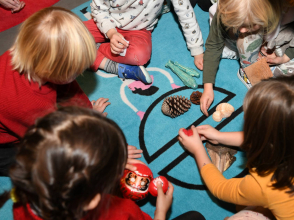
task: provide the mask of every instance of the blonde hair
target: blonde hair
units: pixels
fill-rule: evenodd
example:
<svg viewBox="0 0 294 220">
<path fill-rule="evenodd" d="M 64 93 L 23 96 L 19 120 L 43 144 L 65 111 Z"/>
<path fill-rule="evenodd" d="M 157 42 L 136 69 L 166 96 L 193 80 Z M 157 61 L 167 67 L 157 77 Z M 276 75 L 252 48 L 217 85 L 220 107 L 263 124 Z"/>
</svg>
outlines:
<svg viewBox="0 0 294 220">
<path fill-rule="evenodd" d="M 40 83 L 43 81 L 48 81 L 56 83 L 65 83 L 73 80 L 79 74 L 80 74 L 93 63 L 96 57 L 96 45 L 93 37 L 78 16 L 68 10 L 58 7 L 50 7 L 41 10 L 32 15 L 22 24 L 18 35 L 14 44 L 10 50 L 12 57 L 12 64 L 14 69 L 27 76 L 28 79 L 36 81 Z"/>
<path fill-rule="evenodd" d="M 241 26 L 245 24 L 250 29 L 252 29 L 254 25 L 258 25 L 262 27 L 265 34 L 273 31 L 279 23 L 279 19 L 281 15 L 283 2 L 282 0 L 219 0 L 218 5 L 218 9 L 217 16 L 218 24 L 220 24 L 220 20 L 227 28 L 232 28 L 235 34 Z"/>
</svg>

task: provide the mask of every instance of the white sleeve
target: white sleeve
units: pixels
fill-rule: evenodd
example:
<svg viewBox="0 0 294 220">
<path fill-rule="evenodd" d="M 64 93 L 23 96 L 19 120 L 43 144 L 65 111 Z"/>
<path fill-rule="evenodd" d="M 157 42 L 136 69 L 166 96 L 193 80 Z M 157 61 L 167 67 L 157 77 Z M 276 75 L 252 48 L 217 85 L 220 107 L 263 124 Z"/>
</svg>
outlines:
<svg viewBox="0 0 294 220">
<path fill-rule="evenodd" d="M 203 53 L 204 49 L 203 48 L 203 40 L 201 31 L 196 19 L 195 15 L 194 10 L 191 5 L 189 0 L 171 0 L 172 3 L 174 7 L 174 9 L 178 17 L 180 23 L 186 40 L 187 46 L 190 51 L 192 56 L 198 55 Z"/>
<path fill-rule="evenodd" d="M 108 0 L 93 0 L 91 4 L 90 3 L 93 19 L 97 26 L 100 31 L 105 34 L 105 35 L 107 39 L 107 37 L 106 33 L 109 32 L 107 31 L 113 28 L 116 28 L 116 24 L 112 18 L 109 12 L 110 6 L 110 4 Z"/>
</svg>

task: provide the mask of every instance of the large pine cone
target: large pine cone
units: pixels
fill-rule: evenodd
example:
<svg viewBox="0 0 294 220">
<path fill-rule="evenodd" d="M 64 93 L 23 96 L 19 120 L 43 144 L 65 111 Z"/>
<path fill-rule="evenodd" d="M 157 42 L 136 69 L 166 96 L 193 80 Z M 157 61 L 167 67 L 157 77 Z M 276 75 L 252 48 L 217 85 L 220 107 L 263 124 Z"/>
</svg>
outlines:
<svg viewBox="0 0 294 220">
<path fill-rule="evenodd" d="M 181 96 L 169 96 L 171 97 L 167 97 L 163 102 L 161 109 L 164 114 L 173 118 L 185 113 L 187 111 L 188 111 L 191 105 L 191 103 L 189 99 Z"/>
</svg>

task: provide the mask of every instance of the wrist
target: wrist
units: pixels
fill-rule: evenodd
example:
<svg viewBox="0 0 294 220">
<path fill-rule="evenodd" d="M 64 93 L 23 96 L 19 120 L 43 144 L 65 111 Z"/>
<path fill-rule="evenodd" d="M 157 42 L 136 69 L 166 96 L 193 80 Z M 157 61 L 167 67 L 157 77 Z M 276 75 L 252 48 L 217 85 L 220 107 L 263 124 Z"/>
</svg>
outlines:
<svg viewBox="0 0 294 220">
<path fill-rule="evenodd" d="M 111 39 L 113 35 L 117 32 L 115 28 L 111 28 L 113 29 L 108 30 L 106 34 L 109 39 Z"/>
<path fill-rule="evenodd" d="M 154 220 L 165 220 L 166 218 L 166 211 L 161 211 L 156 209 L 154 215 Z"/>
<path fill-rule="evenodd" d="M 284 53 L 283 58 L 284 63 L 291 61 L 290 60 L 290 58 L 285 54 Z"/>
<path fill-rule="evenodd" d="M 204 89 L 213 89 L 213 83 L 204 83 Z"/>
</svg>

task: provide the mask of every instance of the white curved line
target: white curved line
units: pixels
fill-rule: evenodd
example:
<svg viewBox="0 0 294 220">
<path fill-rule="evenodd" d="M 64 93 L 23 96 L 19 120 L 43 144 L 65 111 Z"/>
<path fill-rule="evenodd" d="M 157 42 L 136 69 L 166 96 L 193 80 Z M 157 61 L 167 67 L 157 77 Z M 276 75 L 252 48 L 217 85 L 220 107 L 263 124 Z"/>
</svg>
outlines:
<svg viewBox="0 0 294 220">
<path fill-rule="evenodd" d="M 175 83 L 174 82 L 173 78 L 172 77 L 169 72 L 168 72 L 165 70 L 155 67 L 150 67 L 146 68 L 147 70 L 148 71 L 157 71 L 161 73 L 167 77 L 171 84 Z"/>
<path fill-rule="evenodd" d="M 122 81 L 122 84 L 120 88 L 120 94 L 123 101 L 125 103 L 135 112 L 138 112 L 138 109 L 133 105 L 131 103 L 126 96 L 125 91 L 125 87 L 129 85 L 131 83 L 135 81 L 133 80 L 124 80 L 126 81 Z"/>
</svg>

